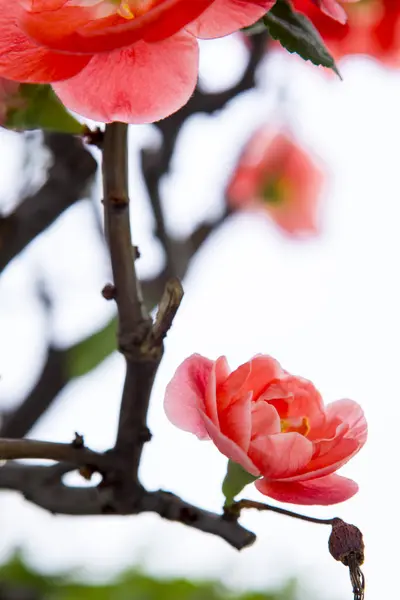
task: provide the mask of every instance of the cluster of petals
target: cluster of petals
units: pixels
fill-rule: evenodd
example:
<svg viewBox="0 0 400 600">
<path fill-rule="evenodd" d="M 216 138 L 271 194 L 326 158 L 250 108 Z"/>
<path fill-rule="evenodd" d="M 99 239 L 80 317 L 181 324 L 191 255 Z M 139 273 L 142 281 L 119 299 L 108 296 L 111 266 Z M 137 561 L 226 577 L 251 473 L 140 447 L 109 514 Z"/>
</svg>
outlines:
<svg viewBox="0 0 400 600">
<path fill-rule="evenodd" d="M 198 78 L 198 39 L 208 39 L 224 36 L 254 23 L 273 7 L 276 0 L 12 0 L 0 0 L 0 76 L 16 81 L 31 83 L 51 83 L 62 102 L 69 108 L 86 117 L 105 122 L 120 121 L 131 123 L 153 122 L 166 117 L 186 103 L 193 91 Z M 315 3 L 324 12 L 335 18 L 342 18 L 340 4 L 334 0 L 307 0 Z"/>
<path fill-rule="evenodd" d="M 334 21 L 321 12 L 310 0 L 294 0 L 295 7 L 309 17 L 323 38 L 334 58 L 339 59 L 347 55 L 362 54 L 371 56 L 379 60 L 388 66 L 399 67 L 400 63 L 400 3 L 396 0 L 359 0 L 346 6 L 347 23 Z"/>
<path fill-rule="evenodd" d="M 226 190 L 226 198 L 231 208 L 235 210 L 241 209 L 260 210 L 267 213 L 285 234 L 296 237 L 316 234 L 319 228 L 318 211 L 324 177 L 322 171 L 315 163 L 313 157 L 290 136 L 283 132 L 276 131 L 267 126 L 257 130 L 251 137 L 244 149 L 235 168 Z"/>
<path fill-rule="evenodd" d="M 359 486 L 353 481 L 334 473 L 361 449 L 367 438 L 367 424 L 361 407 L 351 399 L 340 400 L 325 406 L 318 391 L 310 381 L 288 374 L 275 359 L 265 355 L 258 355 L 231 373 L 225 357 L 213 361 L 195 353 L 181 364 L 166 389 L 165 410 L 170 421 L 179 428 L 194 433 L 201 439 L 211 439 L 220 451 L 258 479 L 255 484 L 260 492 L 279 501 L 300 504 L 328 505 L 346 500 L 357 492 Z"/>
<path fill-rule="evenodd" d="M 33 83 L 51 83 L 62 102 L 69 108 L 82 115 L 102 122 L 119 121 L 134 123 L 152 122 L 168 116 L 187 102 L 195 87 L 198 74 L 198 38 L 211 38 L 220 37 L 252 24 L 265 14 L 274 4 L 276 0 L 12 0 L 0 0 L 0 76 L 17 81 Z"/>
</svg>

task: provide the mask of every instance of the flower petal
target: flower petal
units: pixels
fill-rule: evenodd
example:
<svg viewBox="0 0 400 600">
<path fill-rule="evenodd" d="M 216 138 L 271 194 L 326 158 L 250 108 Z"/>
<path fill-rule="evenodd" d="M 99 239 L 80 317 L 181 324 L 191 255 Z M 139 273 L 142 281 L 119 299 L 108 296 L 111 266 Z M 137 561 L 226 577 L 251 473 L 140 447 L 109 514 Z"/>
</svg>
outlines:
<svg viewBox="0 0 400 600">
<path fill-rule="evenodd" d="M 63 55 L 38 46 L 23 33 L 19 27 L 17 21 L 20 10 L 18 2 L 10 2 L 6 0 L 0 0 L 0 75 L 13 80 L 31 83 L 43 83 L 66 79 L 77 74 L 89 63 L 91 56 L 83 56 L 67 54 Z"/>
<path fill-rule="evenodd" d="M 236 443 L 224 435 L 204 413 L 200 416 L 203 418 L 205 427 L 209 436 L 220 451 L 223 454 L 235 462 L 239 464 L 249 473 L 255 476 L 260 475 L 260 471 L 251 460 L 243 449 L 239 447 Z"/>
<path fill-rule="evenodd" d="M 263 494 L 281 502 L 304 505 L 330 505 L 345 501 L 358 492 L 358 485 L 353 481 L 344 477 L 334 474 L 328 476 L 303 482 L 279 482 L 262 479 L 255 482 L 257 489 Z"/>
<path fill-rule="evenodd" d="M 252 411 L 252 430 L 251 435 L 253 440 L 260 436 L 262 436 L 280 433 L 281 429 L 281 425 L 280 418 L 275 408 L 271 405 L 261 400 L 253 402 Z"/>
<path fill-rule="evenodd" d="M 208 439 L 208 434 L 200 413 L 204 411 L 204 400 L 206 393 L 207 384 L 214 362 L 198 354 L 194 354 L 188 358 L 179 366 L 170 382 L 166 388 L 164 407 L 167 417 L 174 425 L 186 431 L 194 433 L 201 439 Z"/>
<path fill-rule="evenodd" d="M 306 417 L 309 423 L 310 428 L 318 427 L 325 422 L 325 414 L 323 402 L 321 396 L 314 386 L 309 380 L 291 375 L 286 374 L 277 381 L 271 384 L 261 398 L 267 401 L 276 408 L 279 414 L 282 419 L 293 419 Z"/>
<path fill-rule="evenodd" d="M 260 18 L 275 4 L 276 0 L 216 0 L 193 22 L 187 26 L 187 30 L 194 34 L 196 37 L 206 39 L 221 37 L 227 35 L 244 27 L 250 26 Z"/>
<path fill-rule="evenodd" d="M 348 399 L 343 399 L 330 403 L 326 408 L 327 421 L 338 419 L 349 426 L 345 435 L 350 438 L 355 439 L 361 444 L 365 443 L 367 438 L 368 432 L 367 422 L 363 411 L 360 405 L 355 401 Z"/>
<path fill-rule="evenodd" d="M 185 33 L 179 33 L 165 41 L 149 44 L 139 41 L 131 47 L 116 52 L 96 54 L 85 69 L 77 76 L 53 86 L 55 91 L 65 105 L 79 114 L 103 122 L 120 121 L 130 123 L 145 123 L 157 121 L 170 115 L 186 103 L 193 91 L 197 81 L 198 69 L 198 44 L 194 37 Z"/>
<path fill-rule="evenodd" d="M 217 388 L 222 385 L 229 375 L 230 371 L 226 358 L 223 356 L 217 359 L 213 364 L 206 389 L 205 402 L 205 409 L 208 416 L 209 416 L 216 426 L 219 426 L 219 420 L 217 406 Z"/>
<path fill-rule="evenodd" d="M 262 475 L 270 479 L 281 479 L 293 476 L 307 465 L 311 459 L 313 450 L 312 442 L 302 435 L 296 432 L 290 432 L 255 438 L 250 444 L 248 455 L 254 463 L 260 470 Z"/>
<path fill-rule="evenodd" d="M 104 18 L 96 18 L 93 7 L 87 6 L 76 6 L 67 2 L 60 3 L 56 0 L 53 9 L 39 9 L 35 11 L 22 10 L 20 22 L 22 27 L 29 37 L 46 47 L 65 52 L 91 54 L 99 52 L 108 52 L 130 46 L 138 41 L 157 42 L 169 38 L 177 33 L 209 7 L 213 0 L 163 0 L 159 2 L 144 14 L 133 19 L 127 20 L 115 14 Z"/>
<path fill-rule="evenodd" d="M 252 400 L 252 394 L 250 391 L 247 395 L 240 398 L 229 406 L 226 410 L 219 414 L 219 419 L 221 432 L 239 446 L 247 453 L 249 447 L 251 434 L 251 422 L 252 412 L 251 408 Z"/>
<path fill-rule="evenodd" d="M 347 15 L 343 7 L 339 5 L 339 3 L 335 0 L 314 0 L 314 3 L 318 5 L 321 11 L 335 20 L 336 20 L 342 24 L 346 23 L 347 19 Z"/>
<path fill-rule="evenodd" d="M 342 420 L 342 425 L 338 425 L 335 438 L 325 440 L 323 439 L 314 441 L 314 452 L 313 457 L 302 473 L 290 479 L 299 481 L 327 475 L 337 470 L 349 461 L 363 446 L 367 438 L 367 425 L 365 417 L 361 407 L 355 402 L 351 400 L 341 400 L 331 403 L 327 408 L 327 430 L 331 433 L 330 423 L 336 424 Z"/>
<path fill-rule="evenodd" d="M 236 369 L 218 389 L 217 400 L 219 413 L 240 397 L 246 397 L 251 391 L 255 402 L 271 381 L 280 376 L 283 372 L 278 362 L 270 356 L 264 355 L 258 355 L 249 361 Z"/>
</svg>

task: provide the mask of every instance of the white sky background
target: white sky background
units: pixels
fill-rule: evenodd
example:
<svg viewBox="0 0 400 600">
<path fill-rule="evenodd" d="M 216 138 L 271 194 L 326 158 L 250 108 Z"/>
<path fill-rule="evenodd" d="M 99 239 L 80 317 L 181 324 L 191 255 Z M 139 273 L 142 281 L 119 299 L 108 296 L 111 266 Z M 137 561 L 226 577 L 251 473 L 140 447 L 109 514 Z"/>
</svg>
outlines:
<svg viewBox="0 0 400 600">
<path fill-rule="evenodd" d="M 167 340 L 166 353 L 155 384 L 149 418 L 154 440 L 146 446 L 140 475 L 146 487 L 169 489 L 204 508 L 219 510 L 223 501 L 220 489 L 227 460 L 211 445 L 170 426 L 162 410 L 164 388 L 179 363 L 194 351 L 213 358 L 225 353 L 233 369 L 258 352 L 274 355 L 287 370 L 313 380 L 327 402 L 347 396 L 362 403 L 371 427 L 368 445 L 341 471 L 361 484 L 359 495 L 344 504 L 328 508 L 311 507 L 303 512 L 319 516 L 340 516 L 363 529 L 367 548 L 366 574 L 369 600 L 391 596 L 397 567 L 398 448 L 396 427 L 400 417 L 398 380 L 400 327 L 399 236 L 400 75 L 365 59 L 353 59 L 341 64 L 343 83 L 288 55 L 276 54 L 260 70 L 260 89 L 241 96 L 215 117 L 197 116 L 187 126 L 180 139 L 171 175 L 163 182 L 168 225 L 173 234 L 185 235 L 202 219 L 222 211 L 223 187 L 246 138 L 259 124 L 281 118 L 326 165 L 328 175 L 322 209 L 322 233 L 318 239 L 296 242 L 282 236 L 267 218 L 243 214 L 231 218 L 200 250 L 185 281 L 185 299 Z M 0 494 L 0 560 L 5 560 L 15 546 L 22 546 L 36 567 L 53 570 L 73 567 L 87 575 L 100 577 L 138 563 L 154 574 L 221 578 L 225 583 L 243 588 L 276 585 L 291 576 L 297 576 L 322 599 L 334 600 L 351 598 L 347 569 L 332 559 L 327 551 L 328 527 L 298 522 L 277 515 L 248 513 L 241 521 L 259 535 L 255 546 L 239 553 L 217 538 L 162 520 L 158 516 L 79 518 L 53 517 L 12 494 Z M 0 280 L 0 404 L 10 406 L 31 387 L 44 359 L 44 339 L 51 334 L 60 345 L 70 345 L 107 321 L 111 308 L 98 293 L 110 277 L 105 253 L 95 227 L 91 205 L 84 201 L 67 212 L 17 260 Z M 113 444 L 123 375 L 122 359 L 115 354 L 93 373 L 70 385 L 32 433 L 32 437 L 69 442 L 75 430 L 84 434 L 88 446 L 103 450 Z M 155 273 L 162 261 L 160 247 L 151 237 L 152 223 L 142 185 L 137 183 L 137 159 L 133 149 L 158 138 L 150 127 L 131 127 L 132 165 L 132 222 L 134 239 L 143 254 L 138 264 L 142 274 Z M 230 84 L 244 66 L 245 52 L 237 38 L 203 44 L 202 68 L 211 89 Z M 12 206 L 20 165 L 19 136 L 2 132 L 0 142 L 0 179 L 3 205 Z M 56 302 L 54 318 L 49 329 L 35 293 L 38 276 L 50 286 Z M 276 103 L 282 83 L 286 86 L 286 104 L 281 111 Z M 262 500 L 261 494 L 248 488 L 246 495 Z"/>
</svg>

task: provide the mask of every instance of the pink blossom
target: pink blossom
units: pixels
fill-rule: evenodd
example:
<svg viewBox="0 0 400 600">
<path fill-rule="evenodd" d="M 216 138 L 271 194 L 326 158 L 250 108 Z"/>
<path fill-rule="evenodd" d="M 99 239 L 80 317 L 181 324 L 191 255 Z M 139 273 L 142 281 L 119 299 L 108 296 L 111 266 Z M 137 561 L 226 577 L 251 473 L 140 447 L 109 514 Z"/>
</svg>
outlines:
<svg viewBox="0 0 400 600">
<path fill-rule="evenodd" d="M 223 36 L 255 22 L 273 6 L 276 0 L 12 0 L 0 0 L 0 74 L 10 79 L 31 83 L 51 83 L 62 102 L 69 108 L 84 116 L 104 122 L 117 121 L 140 123 L 156 121 L 171 114 L 187 102 L 197 82 L 199 53 L 197 38 L 213 38 Z"/>
<path fill-rule="evenodd" d="M 290 137 L 284 133 L 275 131 L 268 127 L 262 127 L 253 134 L 243 152 L 228 184 L 226 194 L 228 202 L 233 209 L 245 209 L 260 210 L 269 214 L 273 221 L 286 233 L 292 236 L 315 235 L 318 231 L 318 207 L 323 180 L 323 173 L 316 165 L 311 156 Z"/>
<path fill-rule="evenodd" d="M 357 483 L 334 473 L 360 450 L 367 438 L 367 424 L 361 407 L 352 400 L 340 400 L 325 406 L 319 393 L 310 381 L 287 373 L 274 358 L 264 355 L 258 355 L 231 373 L 225 357 L 213 361 L 195 353 L 181 364 L 166 389 L 165 410 L 170 421 L 179 428 L 193 433 L 201 439 L 211 439 L 220 451 L 257 478 L 256 487 L 260 492 L 281 502 L 327 505 L 345 501 L 358 491 Z"/>
</svg>

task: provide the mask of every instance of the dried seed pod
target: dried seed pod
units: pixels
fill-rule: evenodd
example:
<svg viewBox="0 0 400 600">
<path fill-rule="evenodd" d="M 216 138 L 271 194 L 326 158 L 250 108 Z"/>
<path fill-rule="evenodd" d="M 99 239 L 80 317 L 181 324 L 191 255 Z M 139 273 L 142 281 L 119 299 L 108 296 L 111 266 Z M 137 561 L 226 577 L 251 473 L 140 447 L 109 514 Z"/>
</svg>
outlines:
<svg viewBox="0 0 400 600">
<path fill-rule="evenodd" d="M 333 557 L 349 568 L 351 581 L 355 600 L 364 600 L 365 579 L 360 567 L 364 560 L 364 547 L 363 536 L 361 532 L 356 526 L 349 524 L 338 518 L 332 520 L 332 531 L 328 543 L 330 552 Z"/>
</svg>

